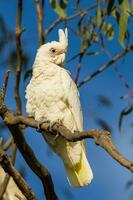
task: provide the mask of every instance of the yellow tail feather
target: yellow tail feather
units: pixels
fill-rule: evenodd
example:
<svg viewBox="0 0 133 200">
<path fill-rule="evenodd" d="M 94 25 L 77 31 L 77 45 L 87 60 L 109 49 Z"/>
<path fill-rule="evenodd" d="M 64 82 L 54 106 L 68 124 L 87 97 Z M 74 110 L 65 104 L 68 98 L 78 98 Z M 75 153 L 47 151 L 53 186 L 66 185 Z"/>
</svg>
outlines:
<svg viewBox="0 0 133 200">
<path fill-rule="evenodd" d="M 93 179 L 93 176 L 91 168 L 87 160 L 84 150 L 82 152 L 82 157 L 80 162 L 75 165 L 72 168 L 68 167 L 65 163 L 65 166 L 67 174 L 68 180 L 71 186 L 76 187 L 82 187 L 82 186 L 90 184 L 92 179 Z"/>
</svg>

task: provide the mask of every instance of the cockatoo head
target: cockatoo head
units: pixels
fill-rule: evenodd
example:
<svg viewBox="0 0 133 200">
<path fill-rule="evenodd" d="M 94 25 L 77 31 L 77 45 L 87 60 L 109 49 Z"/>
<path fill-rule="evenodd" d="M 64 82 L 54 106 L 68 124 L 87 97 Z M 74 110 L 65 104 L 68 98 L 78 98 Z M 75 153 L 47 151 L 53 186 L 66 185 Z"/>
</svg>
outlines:
<svg viewBox="0 0 133 200">
<path fill-rule="evenodd" d="M 53 63 L 55 64 L 63 67 L 64 65 L 67 49 L 68 43 L 68 35 L 67 30 L 66 28 L 64 32 L 62 29 L 59 29 L 58 32 L 59 38 L 59 42 L 55 41 L 50 42 L 45 44 L 41 46 L 38 50 L 37 56 L 41 62 L 48 63 Z"/>
</svg>

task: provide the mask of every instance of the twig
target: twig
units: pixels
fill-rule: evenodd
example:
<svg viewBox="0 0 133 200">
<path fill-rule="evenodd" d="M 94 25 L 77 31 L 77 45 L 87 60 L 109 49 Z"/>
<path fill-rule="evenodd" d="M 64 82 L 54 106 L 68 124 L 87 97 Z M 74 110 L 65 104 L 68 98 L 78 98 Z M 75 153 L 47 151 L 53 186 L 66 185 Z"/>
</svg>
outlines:
<svg viewBox="0 0 133 200">
<path fill-rule="evenodd" d="M 1 92 L 1 97 L 3 100 L 4 102 L 5 95 L 7 88 L 8 81 L 10 72 L 10 71 L 9 69 L 6 73 L 5 78 Z"/>
<path fill-rule="evenodd" d="M 15 145 L 14 140 L 11 146 L 11 152 L 9 157 L 12 164 L 14 165 L 15 161 L 16 153 L 17 148 L 16 150 L 16 143 Z"/>
<path fill-rule="evenodd" d="M 35 195 L 31 190 L 31 189 L 27 184 L 24 179 L 23 179 L 19 173 L 13 166 L 11 162 L 8 158 L 4 151 L 0 150 L 0 164 L 6 173 L 7 172 L 11 177 L 12 175 L 12 177 L 19 188 L 22 192 L 23 194 L 27 199 L 28 200 L 37 200 L 36 196 Z"/>
<path fill-rule="evenodd" d="M 75 80 L 76 85 L 77 84 L 81 70 L 81 63 L 85 54 L 87 50 L 87 48 L 83 51 L 85 52 L 81 52 L 79 56 L 78 63 L 77 71 L 75 77 L 74 82 Z"/>
<path fill-rule="evenodd" d="M 6 174 L 6 175 L 1 185 L 0 194 L 0 199 L 3 199 L 3 196 L 7 188 L 10 178 L 9 174 Z M 16 145 L 13 141 L 13 140 L 11 141 L 13 142 L 11 146 L 10 160 L 12 164 L 14 164 L 16 155 L 16 149 L 17 151 Z"/>
<path fill-rule="evenodd" d="M 76 75 L 74 79 L 75 83 L 77 84 L 79 77 L 81 69 L 81 65 L 80 56 L 79 59 L 77 69 Z"/>
<path fill-rule="evenodd" d="M 43 125 L 42 123 L 40 130 L 41 130 L 43 135 L 46 133 L 44 132 L 48 132 L 54 135 L 60 135 L 65 138 L 69 141 L 73 142 L 81 140 L 86 138 L 90 138 L 94 139 L 96 144 L 100 146 L 106 151 L 107 151 L 110 156 L 111 156 L 119 163 L 123 166 L 130 170 L 132 173 L 133 171 L 133 163 L 122 156 L 116 149 L 111 139 L 111 135 L 108 131 L 94 130 L 93 129 L 85 132 L 79 132 L 77 131 L 73 133 L 62 125 L 56 124 L 54 125 L 52 130 L 49 130 L 50 124 L 48 123 L 44 123 Z M 18 124 L 24 124 L 33 128 L 37 128 L 38 127 L 37 123 L 33 118 L 29 118 L 25 116 L 14 116 L 13 114 L 6 116 L 5 121 L 6 123 L 11 125 Z"/>
<path fill-rule="evenodd" d="M 79 83 L 77 85 L 78 88 L 85 84 L 86 83 L 99 74 L 105 70 L 110 66 L 116 62 L 130 51 L 133 50 L 133 44 L 132 44 L 129 46 L 124 50 L 120 53 L 118 54 L 112 59 L 107 63 L 102 66 L 96 71 L 87 77 Z"/>
<path fill-rule="evenodd" d="M 15 98 L 16 101 L 18 114 L 20 114 L 22 110 L 21 100 L 19 92 L 20 79 L 21 75 L 22 68 L 23 62 L 22 50 L 21 43 L 21 35 L 23 31 L 21 28 L 22 14 L 22 2 L 23 2 L 22 0 L 18 0 L 18 7 L 17 14 L 16 29 L 16 43 L 17 51 L 18 61 L 18 65 L 16 71 L 16 79 L 14 88 Z"/>
<path fill-rule="evenodd" d="M 45 39 L 51 31 L 60 23 L 64 21 L 67 21 L 75 19 L 76 17 L 85 15 L 91 10 L 97 7 L 97 3 L 93 4 L 95 5 L 90 6 L 87 8 L 80 11 L 73 15 L 66 17 L 58 17 L 50 26 L 45 32 Z"/>
<path fill-rule="evenodd" d="M 83 16 L 87 14 L 90 10 L 92 10 L 97 7 L 97 3 L 96 3 L 92 5 L 87 8 L 80 11 L 73 15 L 67 17 L 66 20 L 69 20 L 67 21 L 72 20 L 79 16 Z"/>
<path fill-rule="evenodd" d="M 117 67 L 115 63 L 114 63 L 112 67 L 113 67 L 114 70 L 118 76 L 125 87 L 128 91 L 129 95 L 133 93 L 133 91 L 129 84 L 125 78 L 121 73 Z M 104 44 L 104 48 L 100 43 L 100 45 L 106 55 L 111 59 L 112 59 L 112 56 L 108 50 L 105 46 Z"/>
<path fill-rule="evenodd" d="M 66 19 L 62 17 L 58 17 L 50 26 L 45 32 L 45 39 L 51 31 L 61 22 Z"/>
<path fill-rule="evenodd" d="M 38 39 L 39 37 L 38 42 L 40 47 L 44 42 L 44 37 L 43 22 L 43 4 L 41 7 L 41 2 L 40 4 L 39 0 L 35 0 L 36 9 L 37 13 L 38 23 Z"/>
<path fill-rule="evenodd" d="M 7 150 L 13 142 L 13 137 L 11 136 L 6 142 L 6 143 L 2 145 L 2 149 L 5 151 L 7 151 Z"/>
<path fill-rule="evenodd" d="M 7 174 L 6 174 L 4 179 L 1 185 L 0 190 L 0 199 L 2 200 L 3 198 L 3 196 L 7 188 L 8 183 L 10 179 L 10 176 Z"/>
</svg>

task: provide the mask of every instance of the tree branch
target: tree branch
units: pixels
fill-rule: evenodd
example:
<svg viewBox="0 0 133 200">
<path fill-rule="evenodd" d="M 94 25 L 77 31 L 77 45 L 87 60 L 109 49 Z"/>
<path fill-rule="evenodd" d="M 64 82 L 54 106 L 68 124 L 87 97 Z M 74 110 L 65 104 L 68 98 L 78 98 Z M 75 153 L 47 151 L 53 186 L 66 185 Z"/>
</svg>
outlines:
<svg viewBox="0 0 133 200">
<path fill-rule="evenodd" d="M 58 17 L 50 26 L 45 32 L 45 39 L 51 31 L 60 23 L 64 21 L 67 21 L 75 19 L 77 17 L 86 15 L 89 11 L 97 7 L 97 3 L 96 3 L 93 5 L 88 7 L 88 8 L 81 10 L 75 14 L 70 16 L 64 17 Z"/>
<path fill-rule="evenodd" d="M 102 66 L 97 70 L 93 73 L 87 77 L 79 83 L 77 85 L 78 88 L 85 84 L 86 83 L 99 74 L 105 70 L 109 67 L 116 62 L 130 51 L 133 50 L 133 44 L 132 44 L 129 46 L 120 53 L 118 54 L 111 60 L 107 63 Z"/>
<path fill-rule="evenodd" d="M 14 118 L 15 116 L 11 111 L 7 109 L 3 102 L 1 98 L 0 99 L 0 115 L 5 122 L 11 133 L 18 148 L 27 163 L 33 171 L 40 179 L 42 182 L 44 190 L 46 197 L 47 200 L 58 200 L 58 198 L 55 193 L 54 188 L 54 187 L 51 176 L 48 170 L 38 161 L 31 148 L 27 143 L 25 140 L 24 136 L 23 136 L 21 128 L 16 124 L 8 124 L 6 123 L 6 119 L 16 119 Z"/>
<path fill-rule="evenodd" d="M 3 196 L 6 191 L 10 178 L 9 174 L 6 174 L 4 179 L 1 185 L 0 194 L 0 199 L 3 199 Z M 11 146 L 10 160 L 12 164 L 14 164 L 16 155 L 16 144 L 15 146 L 14 141 L 11 142 L 13 142 Z"/>
<path fill-rule="evenodd" d="M 21 100 L 19 92 L 20 79 L 21 75 L 22 68 L 23 62 L 22 50 L 21 43 L 21 35 L 23 31 L 21 28 L 22 14 L 22 2 L 23 2 L 22 0 L 18 0 L 18 9 L 17 14 L 16 29 L 16 43 L 17 51 L 18 61 L 18 65 L 16 71 L 16 79 L 14 88 L 15 98 L 16 101 L 18 114 L 21 114 L 22 108 L 21 104 Z"/>
<path fill-rule="evenodd" d="M 1 97 L 4 102 L 4 100 L 7 88 L 8 81 L 9 77 L 10 71 L 9 69 L 6 73 L 4 82 L 2 88 L 1 93 Z"/>
<path fill-rule="evenodd" d="M 2 150 L 6 151 L 14 141 L 13 142 L 13 137 L 11 136 L 2 146 Z"/>
<path fill-rule="evenodd" d="M 41 125 L 41 130 L 43 135 L 46 133 L 44 132 L 49 132 L 49 134 L 53 134 L 53 136 L 57 136 L 59 135 L 67 139 L 68 141 L 73 142 L 74 142 L 88 138 L 94 139 L 96 144 L 103 148 L 110 156 L 123 166 L 125 167 L 132 172 L 133 172 L 133 163 L 120 154 L 117 150 L 111 139 L 111 135 L 108 131 L 94 130 L 93 129 L 88 131 L 80 132 L 77 131 L 73 133 L 62 125 L 56 124 L 51 128 L 53 129 L 49 129 L 50 125 L 49 123 L 45 123 Z M 7 115 L 4 119 L 6 123 L 11 125 L 18 124 L 24 124 L 33 128 L 37 128 L 38 127 L 37 123 L 33 118 L 29 118 L 25 116 L 14 116 L 12 113 L 11 115 Z"/>
<path fill-rule="evenodd" d="M 0 150 L 0 164 L 4 170 L 6 172 L 11 176 L 12 176 L 15 182 L 24 195 L 27 199 L 28 200 L 37 200 L 36 196 L 35 195 L 32 191 L 31 189 L 24 180 L 19 173 L 13 166 L 11 162 L 8 158 L 4 151 L 2 150 Z"/>
<path fill-rule="evenodd" d="M 40 4 L 39 0 L 35 0 L 36 9 L 38 21 L 38 43 L 40 47 L 44 42 L 44 37 L 43 22 L 43 6 L 41 6 L 41 2 Z"/>
</svg>

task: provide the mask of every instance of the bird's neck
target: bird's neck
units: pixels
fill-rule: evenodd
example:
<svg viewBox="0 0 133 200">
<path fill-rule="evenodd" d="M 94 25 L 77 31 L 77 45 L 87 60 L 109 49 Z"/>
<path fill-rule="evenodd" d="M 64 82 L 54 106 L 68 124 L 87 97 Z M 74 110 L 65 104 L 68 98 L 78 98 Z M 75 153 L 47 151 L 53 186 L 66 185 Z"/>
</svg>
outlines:
<svg viewBox="0 0 133 200">
<path fill-rule="evenodd" d="M 50 75 L 51 76 L 55 76 L 57 73 L 61 68 L 61 67 L 57 65 L 46 60 L 47 61 L 42 60 L 44 61 L 41 60 L 41 62 L 39 59 L 35 59 L 35 61 L 33 67 L 33 76 L 37 78 L 38 76 L 38 78 L 44 76 L 42 77 L 46 77 Z"/>
</svg>

